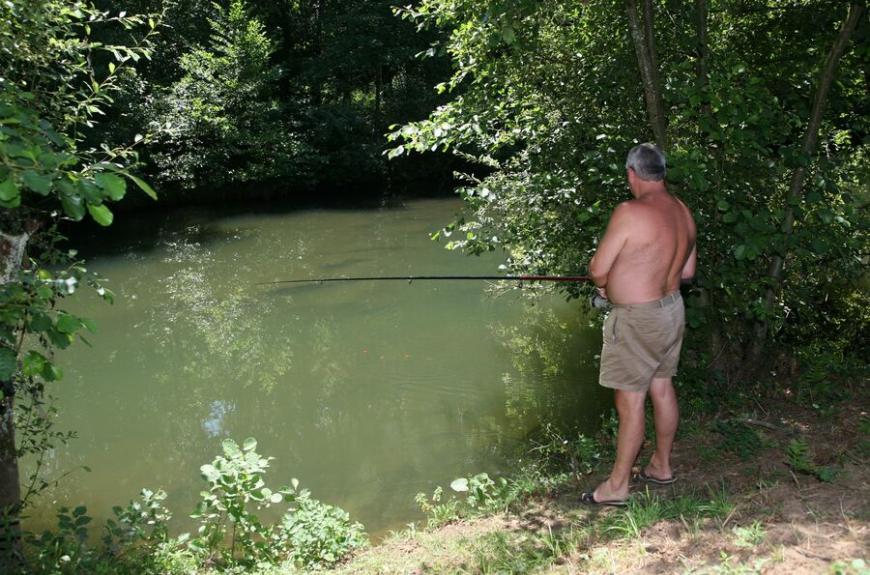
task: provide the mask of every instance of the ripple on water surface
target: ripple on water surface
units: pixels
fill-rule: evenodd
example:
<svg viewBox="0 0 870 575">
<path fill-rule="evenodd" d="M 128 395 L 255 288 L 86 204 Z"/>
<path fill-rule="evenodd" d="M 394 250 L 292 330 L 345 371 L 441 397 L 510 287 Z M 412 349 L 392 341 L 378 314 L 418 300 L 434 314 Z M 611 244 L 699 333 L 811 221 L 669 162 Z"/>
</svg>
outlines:
<svg viewBox="0 0 870 575">
<path fill-rule="evenodd" d="M 430 241 L 427 234 L 450 221 L 461 205 L 453 200 L 412 201 L 402 208 L 367 210 L 315 210 L 234 216 L 178 212 L 157 223 L 133 225 L 141 232 L 125 251 L 93 253 L 89 266 L 106 278 L 119 297 L 111 307 L 84 293 L 69 301 L 72 311 L 99 321 L 92 347 L 78 346 L 59 356 L 67 377 L 55 388 L 61 413 L 59 427 L 77 431 L 78 438 L 50 453 L 44 470 L 50 477 L 86 464 L 93 472 L 70 474 L 47 498 L 32 520 L 35 525 L 53 516 L 51 504 L 86 504 L 98 519 L 145 487 L 166 489 L 180 529 L 200 490 L 199 467 L 219 452 L 222 438 L 257 437 L 260 453 L 276 457 L 266 481 L 276 487 L 296 477 L 319 498 L 343 507 L 375 533 L 418 519 L 412 497 L 461 475 L 501 471 L 507 452 L 541 421 L 559 420 L 594 429 L 604 400 L 595 383 L 600 336 L 589 325 L 581 306 L 555 297 L 532 304 L 515 292 L 493 297 L 484 282 L 373 282 L 261 286 L 258 282 L 325 276 L 495 274 L 499 257 L 466 258 Z"/>
</svg>

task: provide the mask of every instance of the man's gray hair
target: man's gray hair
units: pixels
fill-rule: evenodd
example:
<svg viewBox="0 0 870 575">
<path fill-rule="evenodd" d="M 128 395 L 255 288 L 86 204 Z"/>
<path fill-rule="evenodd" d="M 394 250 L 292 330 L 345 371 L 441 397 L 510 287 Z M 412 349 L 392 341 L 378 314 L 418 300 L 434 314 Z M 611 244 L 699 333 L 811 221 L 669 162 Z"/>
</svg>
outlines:
<svg viewBox="0 0 870 575">
<path fill-rule="evenodd" d="M 641 180 L 650 181 L 659 181 L 664 180 L 666 173 L 666 159 L 664 154 L 660 148 L 656 145 L 651 143 L 643 143 L 632 148 L 628 154 L 626 164 L 626 169 L 632 169 Z"/>
</svg>

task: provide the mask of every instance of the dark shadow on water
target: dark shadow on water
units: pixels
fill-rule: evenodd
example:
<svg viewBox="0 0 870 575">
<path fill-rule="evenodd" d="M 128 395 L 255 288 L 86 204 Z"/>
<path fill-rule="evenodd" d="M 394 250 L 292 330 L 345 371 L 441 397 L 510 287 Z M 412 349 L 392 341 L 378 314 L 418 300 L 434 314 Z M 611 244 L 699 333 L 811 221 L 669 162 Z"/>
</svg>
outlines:
<svg viewBox="0 0 870 575">
<path fill-rule="evenodd" d="M 114 256 L 130 253 L 147 253 L 155 250 L 168 239 L 182 237 L 187 241 L 202 244 L 210 244 L 237 238 L 241 231 L 244 239 L 256 237 L 256 230 L 226 230 L 217 228 L 214 222 L 225 218 L 258 215 L 278 215 L 310 211 L 390 211 L 406 209 L 406 201 L 413 198 L 391 197 L 387 199 L 362 198 L 358 199 L 342 198 L 294 201 L 287 200 L 266 202 L 232 203 L 210 206 L 169 208 L 165 210 L 118 214 L 112 226 L 102 227 L 87 218 L 80 222 L 63 222 L 59 231 L 68 238 L 68 248 L 76 248 L 83 257 Z M 379 251 L 373 248 L 354 251 Z"/>
</svg>

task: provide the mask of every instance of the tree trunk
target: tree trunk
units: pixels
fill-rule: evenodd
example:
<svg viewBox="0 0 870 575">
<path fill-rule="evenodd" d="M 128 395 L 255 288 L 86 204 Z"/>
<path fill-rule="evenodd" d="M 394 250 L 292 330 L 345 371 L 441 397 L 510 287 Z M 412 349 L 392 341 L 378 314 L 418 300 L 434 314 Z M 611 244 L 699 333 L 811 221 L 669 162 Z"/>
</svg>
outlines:
<svg viewBox="0 0 870 575">
<path fill-rule="evenodd" d="M 695 0 L 695 22 L 697 46 L 696 61 L 696 75 L 698 82 L 699 91 L 704 93 L 701 103 L 701 115 L 709 117 L 711 110 L 707 92 L 708 85 L 709 63 L 709 49 L 707 40 L 708 32 L 708 9 L 707 0 Z"/>
<path fill-rule="evenodd" d="M 3 397 L 0 401 L 0 567 L 10 557 L 15 555 L 20 537 L 19 515 L 21 502 L 20 484 L 13 415 L 14 399 L 11 382 L 0 382 L 0 387 L 3 391 Z"/>
<path fill-rule="evenodd" d="M 699 143 L 701 148 L 708 147 L 708 132 L 702 128 L 703 122 L 699 120 L 706 118 L 712 124 L 711 108 L 709 98 L 709 61 L 708 32 L 708 7 L 707 0 L 695 0 L 696 64 L 695 68 L 697 89 L 702 95 L 700 107 L 698 111 L 699 117 L 698 125 Z M 718 322 L 709 322 L 709 343 L 708 352 L 710 359 L 709 363 L 710 367 L 716 367 L 723 355 L 723 342 L 721 326 Z M 710 292 L 703 284 L 703 277 L 697 290 L 699 306 L 707 310 L 716 309 L 716 304 Z M 713 217 L 718 220 L 721 216 L 718 211 L 714 211 Z"/>
<path fill-rule="evenodd" d="M 374 117 L 372 125 L 373 133 L 379 133 L 382 129 L 380 125 L 381 119 L 381 102 L 383 87 L 383 66 L 379 63 L 378 65 L 375 78 L 374 103 Z"/>
<path fill-rule="evenodd" d="M 14 385 L 12 381 L 0 381 L 0 390 L 3 394 L 0 398 L 0 566 L 6 560 L 11 560 L 16 554 L 20 537 L 19 516 L 21 504 L 20 483 L 14 424 Z M 0 232 L 0 285 L 16 280 L 29 238 L 29 234 L 10 235 Z"/>
<path fill-rule="evenodd" d="M 652 0 L 643 0 L 644 21 L 641 25 L 636 0 L 626 0 L 626 4 L 630 33 L 638 61 L 643 86 L 648 118 L 657 144 L 663 150 L 667 150 L 667 125 L 658 75 L 658 68 L 656 58 L 654 35 Z"/>
<path fill-rule="evenodd" d="M 316 0 L 313 4 L 314 29 L 315 28 L 313 44 L 314 44 L 314 57 L 318 60 L 322 57 L 323 47 L 323 21 L 325 9 L 325 0 Z M 323 97 L 323 89 L 320 76 L 316 75 L 314 80 L 310 88 L 311 92 L 311 103 L 315 108 L 322 105 Z"/>
<path fill-rule="evenodd" d="M 848 15 L 841 27 L 837 37 L 828 54 L 819 79 L 818 87 L 814 100 L 808 125 L 803 140 L 801 154 L 804 159 L 811 158 L 817 146 L 818 134 L 827 99 L 837 66 L 862 15 L 864 8 L 864 2 L 853 2 L 850 6 Z M 764 303 L 765 317 L 756 323 L 750 350 L 750 362 L 755 365 L 763 353 L 769 328 L 769 316 L 772 312 L 777 295 L 783 279 L 784 263 L 788 248 L 784 247 L 782 253 L 774 255 L 767 273 L 769 285 L 765 295 Z M 800 165 L 793 170 L 785 203 L 785 212 L 781 228 L 783 234 L 787 240 L 792 234 L 794 222 L 794 205 L 800 201 L 804 194 L 804 183 L 806 172 L 806 165 Z"/>
</svg>

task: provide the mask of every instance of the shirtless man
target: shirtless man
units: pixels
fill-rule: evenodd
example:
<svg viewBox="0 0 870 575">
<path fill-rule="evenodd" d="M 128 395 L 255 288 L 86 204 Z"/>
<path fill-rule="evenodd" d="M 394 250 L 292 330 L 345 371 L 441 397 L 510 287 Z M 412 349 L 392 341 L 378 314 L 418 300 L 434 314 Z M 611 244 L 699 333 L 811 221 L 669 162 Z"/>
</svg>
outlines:
<svg viewBox="0 0 870 575">
<path fill-rule="evenodd" d="M 656 439 L 655 452 L 639 476 L 641 480 L 666 485 L 674 481 L 670 456 L 678 421 L 678 409 L 672 378 L 676 371 L 684 330 L 684 309 L 679 287 L 682 280 L 694 277 L 696 262 L 696 229 L 690 210 L 668 191 L 664 180 L 666 169 L 665 156 L 654 144 L 640 144 L 629 152 L 626 164 L 628 182 L 634 199 L 622 203 L 614 210 L 607 229 L 589 266 L 589 272 L 601 295 L 614 305 L 603 326 L 604 341 L 601 356 L 600 385 L 614 389 L 619 422 L 616 460 L 610 476 L 591 493 L 584 493 L 581 500 L 590 504 L 623 505 L 628 497 L 631 470 L 644 438 L 644 403 L 648 390 L 653 400 Z"/>
</svg>

